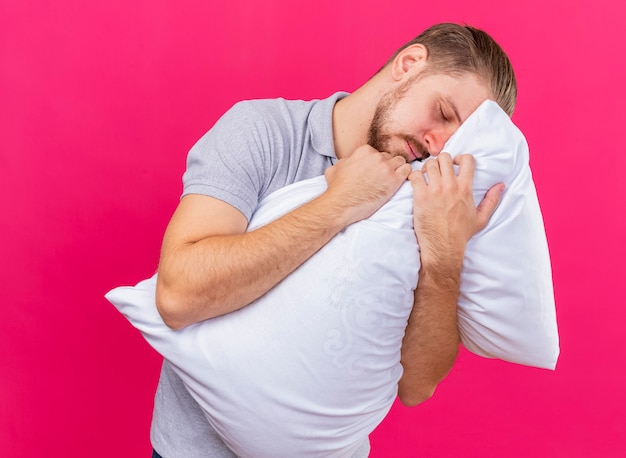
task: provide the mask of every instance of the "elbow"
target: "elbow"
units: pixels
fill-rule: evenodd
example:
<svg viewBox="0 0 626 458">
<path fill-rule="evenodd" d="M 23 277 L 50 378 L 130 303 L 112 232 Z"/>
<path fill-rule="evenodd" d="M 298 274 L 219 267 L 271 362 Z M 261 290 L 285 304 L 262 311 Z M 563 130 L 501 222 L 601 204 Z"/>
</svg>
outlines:
<svg viewBox="0 0 626 458">
<path fill-rule="evenodd" d="M 168 281 L 162 281 L 161 277 L 157 277 L 156 293 L 155 298 L 157 310 L 165 325 L 174 330 L 180 330 L 190 325 L 222 315 L 216 298 L 210 297 L 201 297 L 189 292 L 189 288 L 185 285 L 173 284 Z"/>
<path fill-rule="evenodd" d="M 432 386 L 428 387 L 421 387 L 418 389 L 413 388 L 413 389 L 404 388 L 400 384 L 398 392 L 398 396 L 403 405 L 407 407 L 414 407 L 421 404 L 429 399 L 434 395 L 437 385 Z"/>
<path fill-rule="evenodd" d="M 182 301 L 180 297 L 175 294 L 171 289 L 167 288 L 157 280 L 156 296 L 155 297 L 157 310 L 166 326 L 173 330 L 178 330 L 182 329 L 190 324 L 185 318 L 181 305 Z"/>
</svg>

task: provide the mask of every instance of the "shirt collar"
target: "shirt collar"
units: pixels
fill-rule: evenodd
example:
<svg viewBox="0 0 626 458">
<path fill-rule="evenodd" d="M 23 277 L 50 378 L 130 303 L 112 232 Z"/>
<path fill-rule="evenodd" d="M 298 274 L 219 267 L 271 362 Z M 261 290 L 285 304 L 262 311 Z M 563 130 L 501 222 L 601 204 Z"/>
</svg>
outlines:
<svg viewBox="0 0 626 458">
<path fill-rule="evenodd" d="M 325 99 L 318 101 L 312 108 L 309 115 L 309 126 L 311 138 L 311 144 L 314 150 L 318 153 L 325 156 L 336 159 L 336 155 L 334 147 L 332 121 L 332 114 L 335 103 L 350 94 L 346 92 L 338 92 Z"/>
</svg>

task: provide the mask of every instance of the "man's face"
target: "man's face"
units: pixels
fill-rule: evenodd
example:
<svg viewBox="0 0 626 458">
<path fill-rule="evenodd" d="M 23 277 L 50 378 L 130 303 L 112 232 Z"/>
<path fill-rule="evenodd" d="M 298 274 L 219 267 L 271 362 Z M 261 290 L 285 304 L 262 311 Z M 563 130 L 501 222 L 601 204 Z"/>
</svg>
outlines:
<svg viewBox="0 0 626 458">
<path fill-rule="evenodd" d="M 475 75 L 467 73 L 460 77 L 454 77 L 442 74 L 418 75 L 393 91 L 383 96 L 378 105 L 368 133 L 368 143 L 377 150 L 403 156 L 408 162 L 424 159 L 430 155 L 436 155 L 440 153 L 445 143 L 466 118 L 491 94 L 485 85 L 481 83 Z"/>
</svg>

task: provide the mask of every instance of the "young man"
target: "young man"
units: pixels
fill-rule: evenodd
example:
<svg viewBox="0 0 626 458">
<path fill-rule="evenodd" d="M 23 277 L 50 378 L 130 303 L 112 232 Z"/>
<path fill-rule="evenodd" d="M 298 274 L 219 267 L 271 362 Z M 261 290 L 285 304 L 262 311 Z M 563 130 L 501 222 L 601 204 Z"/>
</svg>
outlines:
<svg viewBox="0 0 626 458">
<path fill-rule="evenodd" d="M 414 189 L 414 225 L 420 248 L 421 268 L 413 308 L 402 346 L 403 375 L 399 385 L 399 397 L 406 405 L 416 405 L 429 398 L 453 365 L 459 342 L 455 313 L 466 241 L 486 224 L 496 206 L 502 186 L 493 186 L 477 209 L 472 199 L 473 157 L 463 155 L 456 161 L 460 169 L 457 177 L 449 154 L 439 154 L 446 140 L 485 99 L 494 99 L 510 115 L 515 104 L 516 86 L 510 62 L 499 46 L 485 32 L 452 24 L 442 24 L 430 28 L 398 50 L 375 76 L 352 94 L 338 93 L 319 101 L 260 100 L 238 103 L 189 152 L 183 197 L 168 226 L 163 242 L 157 287 L 157 307 L 166 324 L 176 329 L 245 307 L 281 281 L 348 225 L 366 218 L 387 202 L 405 180 L 410 179 Z M 151 435 L 153 447 L 163 458 L 235 456 L 221 441 L 170 366 L 165 361 L 157 393 Z M 246 233 L 249 220 L 260 199 L 285 185 L 325 173 L 328 189 L 322 195 L 262 228 Z M 438 156 L 418 172 L 411 172 L 410 161 Z M 368 456 L 367 444 L 354 456 Z"/>
</svg>

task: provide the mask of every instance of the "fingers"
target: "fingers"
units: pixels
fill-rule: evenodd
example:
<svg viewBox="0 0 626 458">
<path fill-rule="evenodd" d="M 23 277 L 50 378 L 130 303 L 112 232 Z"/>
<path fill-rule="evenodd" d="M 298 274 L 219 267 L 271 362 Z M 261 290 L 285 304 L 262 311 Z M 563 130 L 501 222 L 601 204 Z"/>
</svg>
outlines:
<svg viewBox="0 0 626 458">
<path fill-rule="evenodd" d="M 475 171 L 475 160 L 473 156 L 468 154 L 458 155 L 453 159 L 449 153 L 443 152 L 436 156 L 425 162 L 422 168 L 422 173 L 427 175 L 427 183 L 434 185 L 438 185 L 442 183 L 451 183 L 453 179 L 458 178 L 458 183 L 471 188 Z M 459 166 L 458 176 L 455 170 L 454 165 Z"/>
<path fill-rule="evenodd" d="M 482 200 L 477 207 L 477 223 L 481 229 L 485 227 L 493 214 L 498 204 L 506 185 L 500 182 L 489 189 Z"/>
<path fill-rule="evenodd" d="M 437 186 L 441 183 L 441 176 L 440 163 L 438 158 L 433 158 L 425 162 L 422 168 L 422 172 L 423 178 L 425 183 L 434 187 Z"/>
<path fill-rule="evenodd" d="M 422 182 L 437 188 L 442 182 L 448 182 L 455 177 L 455 174 L 451 156 L 447 153 L 440 153 L 437 157 L 433 157 L 423 163 L 422 169 L 413 173 L 410 178 L 414 185 L 420 186 Z"/>
<path fill-rule="evenodd" d="M 399 176 L 402 181 L 406 180 L 409 175 L 412 171 L 412 168 L 410 164 L 406 162 L 404 158 L 400 156 L 394 156 L 389 159 L 389 163 L 391 168 L 393 169 L 395 174 Z"/>
<path fill-rule="evenodd" d="M 403 180 L 406 180 L 412 170 L 412 168 L 409 163 L 407 163 L 405 158 L 401 156 L 397 155 L 393 155 L 387 152 L 379 152 L 371 147 L 371 150 L 373 153 L 382 157 L 387 161 L 387 163 L 391 170 Z"/>
<path fill-rule="evenodd" d="M 395 171 L 395 173 L 399 175 L 402 179 L 402 180 L 406 180 L 412 172 L 412 168 L 410 164 L 405 162 L 398 167 Z"/>
<path fill-rule="evenodd" d="M 458 175 L 460 179 L 466 182 L 469 182 L 470 186 L 472 184 L 475 171 L 475 160 L 473 156 L 468 154 L 463 154 L 455 157 L 453 163 L 459 166 L 459 173 Z"/>
<path fill-rule="evenodd" d="M 475 206 L 473 194 L 473 184 L 475 169 L 475 158 L 470 155 L 460 155 L 452 159 L 448 153 L 440 153 L 437 158 L 430 159 L 423 164 L 422 170 L 417 170 L 408 175 L 414 189 L 414 220 L 416 235 L 421 241 L 436 241 L 432 234 L 446 234 L 445 239 L 450 247 L 464 248 L 471 237 L 486 226 L 498 204 L 505 185 L 500 183 L 492 187 L 485 195 L 479 205 Z M 438 251 L 446 252 L 445 246 Z M 454 170 L 458 165 L 458 174 Z"/>
<path fill-rule="evenodd" d="M 356 170 L 363 177 L 368 177 L 375 180 L 379 183 L 383 180 L 383 172 L 388 177 L 384 180 L 391 178 L 393 183 L 397 186 L 407 179 L 412 171 L 412 167 L 402 155 L 394 155 L 388 152 L 379 151 L 368 145 L 362 145 L 354 151 L 352 155 L 340 160 L 333 166 L 326 169 L 325 175 L 328 182 L 332 181 L 338 174 L 343 173 L 337 171 L 339 168 Z"/>
<path fill-rule="evenodd" d="M 452 157 L 448 153 L 442 152 L 437 157 L 437 161 L 439 164 L 439 169 L 441 176 L 443 180 L 448 180 L 453 179 L 456 175 L 453 165 Z"/>
<path fill-rule="evenodd" d="M 408 177 L 412 185 L 415 195 L 419 195 L 423 194 L 423 189 L 427 186 L 427 182 L 423 170 L 415 170 L 411 171 Z"/>
</svg>

